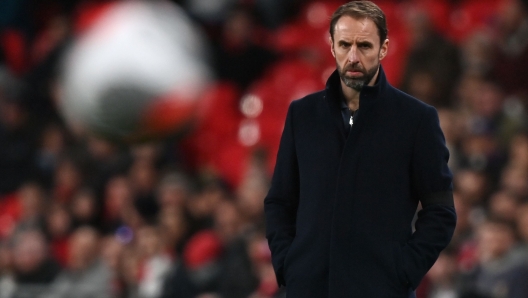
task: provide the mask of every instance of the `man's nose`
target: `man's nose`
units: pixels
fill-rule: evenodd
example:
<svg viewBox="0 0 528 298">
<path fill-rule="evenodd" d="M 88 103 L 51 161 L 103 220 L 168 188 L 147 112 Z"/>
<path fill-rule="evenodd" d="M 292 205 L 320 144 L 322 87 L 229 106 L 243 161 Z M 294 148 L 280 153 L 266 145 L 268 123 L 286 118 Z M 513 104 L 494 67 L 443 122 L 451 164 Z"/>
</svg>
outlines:
<svg viewBox="0 0 528 298">
<path fill-rule="evenodd" d="M 350 47 L 350 50 L 348 54 L 348 59 L 350 63 L 354 63 L 358 62 L 358 59 L 357 46 L 354 45 Z"/>
</svg>

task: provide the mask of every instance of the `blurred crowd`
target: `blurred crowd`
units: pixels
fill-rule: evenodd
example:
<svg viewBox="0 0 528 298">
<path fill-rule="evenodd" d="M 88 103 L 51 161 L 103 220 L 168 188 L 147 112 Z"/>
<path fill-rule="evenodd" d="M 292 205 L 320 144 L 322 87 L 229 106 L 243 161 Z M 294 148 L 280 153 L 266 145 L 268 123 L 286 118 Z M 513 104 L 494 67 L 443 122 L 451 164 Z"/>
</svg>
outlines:
<svg viewBox="0 0 528 298">
<path fill-rule="evenodd" d="M 335 67 L 328 43 L 328 24 L 331 13 L 344 1 L 262 0 L 175 0 L 209 37 L 210 65 L 217 77 L 205 96 L 204 116 L 186 132 L 165 139 L 133 144 L 113 143 L 93 135 L 79 134 L 66 125 L 57 108 L 59 68 L 66 49 L 112 1 L 82 0 L 5 0 L 0 3 L 0 298 L 45 297 L 139 297 L 261 298 L 284 297 L 284 290 L 277 287 L 265 236 L 263 208 L 288 103 L 321 88 Z M 458 221 L 452 242 L 426 276 L 417 290 L 418 298 L 527 298 L 528 292 L 528 81 L 524 75 L 528 65 L 528 0 L 375 0 L 387 15 L 390 41 L 389 54 L 382 64 L 391 84 L 436 107 L 451 155 L 449 165 L 454 174 L 454 192 Z"/>
</svg>

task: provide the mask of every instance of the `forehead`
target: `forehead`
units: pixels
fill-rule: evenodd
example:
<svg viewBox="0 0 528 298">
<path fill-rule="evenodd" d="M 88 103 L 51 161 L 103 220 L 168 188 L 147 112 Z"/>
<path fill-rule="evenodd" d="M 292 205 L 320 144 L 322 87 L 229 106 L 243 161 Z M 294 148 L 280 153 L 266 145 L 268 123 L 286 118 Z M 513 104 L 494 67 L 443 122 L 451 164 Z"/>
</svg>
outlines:
<svg viewBox="0 0 528 298">
<path fill-rule="evenodd" d="M 359 38 L 372 41 L 379 40 L 378 31 L 375 22 L 368 18 L 356 18 L 346 15 L 344 15 L 336 22 L 334 30 L 334 40 L 343 40 L 354 39 Z"/>
</svg>

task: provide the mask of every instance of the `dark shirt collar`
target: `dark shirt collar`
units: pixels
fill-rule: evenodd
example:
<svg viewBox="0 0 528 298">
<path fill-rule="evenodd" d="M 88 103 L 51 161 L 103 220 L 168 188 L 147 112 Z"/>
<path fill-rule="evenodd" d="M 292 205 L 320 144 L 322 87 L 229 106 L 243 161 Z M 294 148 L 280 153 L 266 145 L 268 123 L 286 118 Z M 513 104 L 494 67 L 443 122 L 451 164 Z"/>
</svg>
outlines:
<svg viewBox="0 0 528 298">
<path fill-rule="evenodd" d="M 341 88 L 338 89 L 339 100 L 341 104 L 341 109 L 345 109 L 347 110 L 349 109 L 347 105 L 346 100 Z"/>
</svg>

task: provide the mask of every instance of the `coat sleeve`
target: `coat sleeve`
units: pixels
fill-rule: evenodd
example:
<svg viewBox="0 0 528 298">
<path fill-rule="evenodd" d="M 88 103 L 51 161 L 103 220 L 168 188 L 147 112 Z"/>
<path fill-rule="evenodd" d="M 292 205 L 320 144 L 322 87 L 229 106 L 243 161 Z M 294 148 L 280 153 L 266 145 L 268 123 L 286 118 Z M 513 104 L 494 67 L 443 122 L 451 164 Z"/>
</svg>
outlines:
<svg viewBox="0 0 528 298">
<path fill-rule="evenodd" d="M 299 192 L 299 176 L 293 131 L 293 102 L 289 108 L 280 144 L 273 176 L 270 189 L 264 201 L 264 206 L 266 221 L 266 235 L 272 255 L 272 263 L 276 274 L 278 285 L 285 285 L 284 268 L 284 261 L 294 237 L 296 228 L 295 223 Z"/>
<path fill-rule="evenodd" d="M 410 239 L 402 249 L 403 259 L 403 268 L 407 280 L 413 289 L 417 288 L 421 280 L 437 259 L 440 253 L 449 243 L 452 237 L 456 223 L 456 216 L 453 199 L 452 188 L 452 175 L 447 165 L 449 154 L 445 144 L 445 140 L 439 124 L 438 114 L 434 108 L 428 107 L 421 120 L 416 134 L 411 167 L 412 196 L 418 198 L 423 206 L 418 214 L 418 218 L 415 224 L 415 231 Z"/>
</svg>

